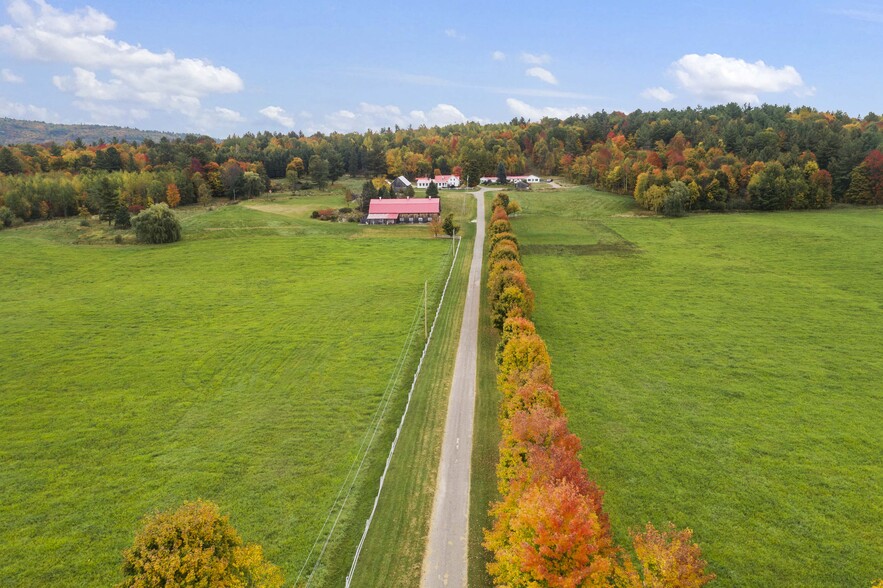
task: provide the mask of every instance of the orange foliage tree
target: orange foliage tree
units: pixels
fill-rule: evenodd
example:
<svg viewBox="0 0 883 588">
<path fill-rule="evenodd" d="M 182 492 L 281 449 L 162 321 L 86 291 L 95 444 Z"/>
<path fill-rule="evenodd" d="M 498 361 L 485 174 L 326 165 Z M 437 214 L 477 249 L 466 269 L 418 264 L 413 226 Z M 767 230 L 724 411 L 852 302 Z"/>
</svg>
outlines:
<svg viewBox="0 0 883 588">
<path fill-rule="evenodd" d="M 170 208 L 175 208 L 179 204 L 181 199 L 179 190 L 176 184 L 172 183 L 168 183 L 166 190 L 166 200 Z"/>
</svg>

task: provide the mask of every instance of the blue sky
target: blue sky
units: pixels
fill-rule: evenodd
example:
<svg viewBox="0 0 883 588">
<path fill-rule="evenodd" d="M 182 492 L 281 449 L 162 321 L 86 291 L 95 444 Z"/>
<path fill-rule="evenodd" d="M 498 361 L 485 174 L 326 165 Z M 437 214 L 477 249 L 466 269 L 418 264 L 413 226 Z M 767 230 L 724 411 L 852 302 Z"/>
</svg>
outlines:
<svg viewBox="0 0 883 588">
<path fill-rule="evenodd" d="M 489 122 L 616 110 L 628 111 L 730 102 L 805 105 L 857 115 L 883 112 L 883 77 L 878 74 L 883 50 L 883 2 L 845 0 L 796 2 L 595 2 L 587 0 L 535 3 L 483 1 L 438 3 L 298 2 L 164 1 L 145 2 L 6 0 L 0 13 L 0 116 L 70 123 L 93 122 L 172 131 L 203 132 L 219 137 L 251 131 L 358 131 L 396 125 L 444 124 L 466 120 Z"/>
</svg>

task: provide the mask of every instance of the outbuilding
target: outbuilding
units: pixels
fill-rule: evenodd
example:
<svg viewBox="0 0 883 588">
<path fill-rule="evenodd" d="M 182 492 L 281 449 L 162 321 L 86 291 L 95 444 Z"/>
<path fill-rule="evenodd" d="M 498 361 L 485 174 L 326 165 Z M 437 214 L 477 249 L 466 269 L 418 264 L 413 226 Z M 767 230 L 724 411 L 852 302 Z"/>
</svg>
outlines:
<svg viewBox="0 0 883 588">
<path fill-rule="evenodd" d="M 393 198 L 391 199 L 371 199 L 369 206 L 369 210 L 366 220 L 367 224 L 427 223 L 440 217 L 440 198 L 419 198 L 399 199 Z"/>
</svg>

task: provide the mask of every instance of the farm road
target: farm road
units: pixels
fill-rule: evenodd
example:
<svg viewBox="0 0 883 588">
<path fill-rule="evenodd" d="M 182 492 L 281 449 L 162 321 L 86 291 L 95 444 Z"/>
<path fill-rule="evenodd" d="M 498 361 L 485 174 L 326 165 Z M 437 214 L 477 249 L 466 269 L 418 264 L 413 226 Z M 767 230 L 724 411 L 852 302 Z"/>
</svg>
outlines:
<svg viewBox="0 0 883 588">
<path fill-rule="evenodd" d="M 477 199 L 476 232 L 461 329 L 451 387 L 428 542 L 423 564 L 421 586 L 425 588 L 448 587 L 465 588 L 467 580 L 468 523 L 473 425 L 476 385 L 476 368 L 479 302 L 481 272 L 484 250 L 484 188 L 473 194 Z"/>
</svg>

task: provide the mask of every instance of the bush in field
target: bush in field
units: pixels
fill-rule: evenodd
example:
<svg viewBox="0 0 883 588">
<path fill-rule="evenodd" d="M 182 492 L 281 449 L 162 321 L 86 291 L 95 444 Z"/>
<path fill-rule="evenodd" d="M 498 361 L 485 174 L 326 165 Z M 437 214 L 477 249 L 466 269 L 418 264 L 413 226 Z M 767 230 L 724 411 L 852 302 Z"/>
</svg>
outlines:
<svg viewBox="0 0 883 588">
<path fill-rule="evenodd" d="M 265 560 L 260 545 L 245 545 L 227 517 L 221 515 L 218 506 L 210 502 L 197 501 L 184 503 L 177 511 L 156 514 L 145 518 L 141 530 L 136 534 L 133 546 L 124 551 L 123 571 L 125 578 L 117 588 L 147 588 L 169 586 L 223 586 L 239 588 L 274 588 L 283 586 L 283 578 L 278 568 Z"/>
<path fill-rule="evenodd" d="M 665 216 L 672 217 L 679 217 L 684 216 L 689 198 L 689 192 L 687 187 L 682 181 L 673 181 L 670 185 L 662 204 L 661 211 Z"/>
<path fill-rule="evenodd" d="M 8 207 L 2 206 L 0 209 L 0 228 L 5 228 L 11 226 L 13 222 L 14 216 L 12 212 Z"/>
<path fill-rule="evenodd" d="M 143 243 L 156 244 L 172 243 L 181 240 L 181 226 L 174 212 L 164 202 L 148 208 L 131 219 L 132 226 L 135 230 L 138 241 Z"/>
</svg>

